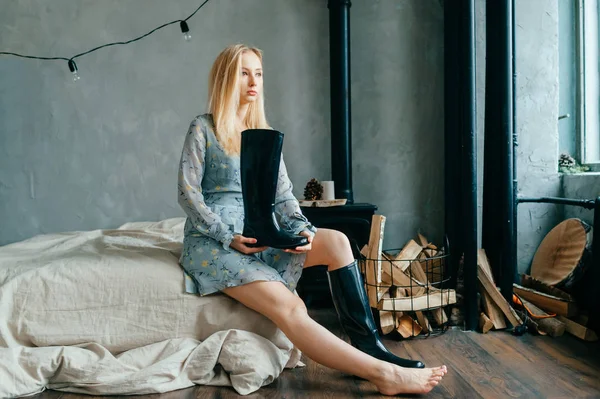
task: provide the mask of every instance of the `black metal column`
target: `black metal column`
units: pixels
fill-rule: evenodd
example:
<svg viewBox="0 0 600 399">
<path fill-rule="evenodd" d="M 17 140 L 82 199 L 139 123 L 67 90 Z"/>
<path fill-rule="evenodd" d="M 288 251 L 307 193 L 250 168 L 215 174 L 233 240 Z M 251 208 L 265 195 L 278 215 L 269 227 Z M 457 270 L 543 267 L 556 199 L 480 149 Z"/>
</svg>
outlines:
<svg viewBox="0 0 600 399">
<path fill-rule="evenodd" d="M 465 313 L 466 329 L 475 330 L 478 325 L 479 316 L 477 302 L 477 255 L 478 245 L 477 222 L 477 160 L 475 77 L 475 34 L 474 30 L 475 20 L 474 0 L 461 0 L 460 39 L 461 47 L 459 52 L 461 61 L 460 76 L 461 87 L 460 104 L 461 130 L 463 150 L 463 184 L 462 191 L 463 195 L 464 251 L 464 285 L 470 288 L 465 290 Z"/>
<path fill-rule="evenodd" d="M 350 0 L 328 0 L 329 16 L 330 64 L 331 131 L 331 157 L 332 179 L 335 183 L 335 192 L 336 198 L 346 198 L 349 204 L 353 203 L 351 148 L 350 75 L 350 10 L 351 4 Z"/>
<path fill-rule="evenodd" d="M 446 91 L 445 95 L 446 103 L 445 113 L 446 123 L 446 166 L 453 162 L 460 167 L 457 173 L 451 165 L 445 176 L 452 180 L 446 182 L 447 186 L 446 197 L 449 201 L 446 205 L 446 212 L 453 212 L 459 215 L 446 215 L 449 229 L 459 247 L 454 250 L 454 263 L 464 253 L 464 299 L 465 329 L 476 330 L 479 318 L 477 296 L 478 287 L 477 278 L 477 251 L 478 247 L 477 212 L 477 163 L 475 77 L 475 35 L 474 31 L 475 19 L 474 0 L 460 0 L 460 2 L 445 2 L 445 36 L 454 36 L 456 41 L 450 37 L 445 38 L 445 43 L 450 46 L 446 51 Z M 457 189 L 458 194 L 452 190 Z M 456 151 L 453 155 L 450 151 Z"/>
<path fill-rule="evenodd" d="M 592 255 L 592 262 L 588 276 L 590 282 L 588 291 L 591 297 L 589 301 L 590 321 L 590 327 L 600 334 L 600 290 L 597 289 L 597 284 L 600 280 L 600 197 L 595 198 L 594 211 L 593 232 Z"/>
<path fill-rule="evenodd" d="M 464 254 L 464 300 L 463 304 L 466 330 L 476 330 L 478 322 L 477 294 L 478 290 L 476 261 L 477 253 L 477 179 L 475 75 L 474 0 L 461 0 L 459 1 L 446 1 L 444 8 L 444 90 L 445 104 L 444 108 L 445 148 L 445 228 L 451 250 L 450 269 L 452 276 L 451 286 L 455 286 L 460 257 Z"/>
<path fill-rule="evenodd" d="M 513 4 L 512 0 L 496 0 L 487 3 L 486 18 L 486 90 L 484 163 L 483 245 L 488 255 L 496 281 L 506 301 L 512 302 L 512 289 L 516 276 L 516 261 L 515 212 L 516 200 L 514 187 L 515 181 L 514 166 L 513 135 L 514 131 L 513 84 Z"/>
<path fill-rule="evenodd" d="M 462 201 L 462 185 L 460 161 L 462 154 L 460 134 L 460 105 L 458 99 L 460 91 L 460 69 L 458 56 L 459 50 L 459 25 L 460 9 L 454 5 L 447 4 L 444 8 L 444 142 L 445 151 L 444 160 L 444 179 L 445 185 L 444 189 L 445 203 L 445 230 L 450 246 L 449 266 L 451 277 L 451 288 L 456 287 L 456 282 L 459 266 L 459 261 L 464 249 L 462 233 L 460 229 L 461 219 L 460 205 Z"/>
<path fill-rule="evenodd" d="M 515 32 L 516 28 L 516 16 L 515 0 L 511 0 L 511 25 L 510 29 L 511 33 L 511 56 L 512 78 L 512 95 L 511 99 L 512 113 L 512 176 L 513 213 L 512 214 L 512 240 L 510 249 L 512 252 L 511 259 L 513 259 L 513 270 L 511 274 L 515 275 L 516 280 L 520 283 L 520 280 L 517 275 L 517 238 L 518 232 L 517 228 L 518 220 L 518 192 L 517 165 L 517 150 L 518 145 L 517 124 L 517 108 L 516 104 L 517 82 L 516 53 L 516 36 Z M 506 282 L 501 283 L 505 284 Z"/>
</svg>

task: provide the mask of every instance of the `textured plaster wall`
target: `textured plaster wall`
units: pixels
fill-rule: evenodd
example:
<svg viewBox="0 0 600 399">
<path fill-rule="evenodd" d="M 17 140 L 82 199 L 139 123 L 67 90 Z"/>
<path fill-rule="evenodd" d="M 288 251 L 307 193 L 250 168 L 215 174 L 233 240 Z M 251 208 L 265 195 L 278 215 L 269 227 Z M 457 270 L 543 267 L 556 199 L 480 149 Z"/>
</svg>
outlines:
<svg viewBox="0 0 600 399">
<path fill-rule="evenodd" d="M 355 198 L 356 202 L 370 202 L 379 206 L 378 212 L 387 217 L 385 246 L 389 248 L 403 246 L 419 229 L 439 244 L 444 228 L 443 187 L 443 164 L 444 160 L 443 127 L 443 9 L 438 1 L 382 1 L 354 1 L 352 7 L 351 31 L 352 47 L 352 81 L 353 165 Z"/>
<path fill-rule="evenodd" d="M 205 111 L 208 71 L 218 52 L 228 44 L 241 41 L 264 49 L 267 109 L 271 124 L 286 134 L 284 148 L 292 180 L 300 193 L 303 184 L 314 175 L 329 177 L 329 146 L 328 25 L 326 1 L 267 0 L 251 1 L 220 0 L 209 2 L 189 23 L 193 40 L 186 44 L 176 24 L 133 44 L 103 49 L 77 60 L 82 80 L 73 86 L 66 62 L 45 62 L 0 56 L 0 245 L 27 238 L 40 233 L 115 227 L 127 221 L 152 220 L 184 215 L 176 201 L 177 168 L 184 136 L 193 117 Z M 167 2 L 152 0 L 113 1 L 21 0 L 3 2 L 0 17 L 0 49 L 27 54 L 70 56 L 107 42 L 125 40 L 138 36 L 163 23 L 189 15 L 201 2 L 194 0 Z"/>
<path fill-rule="evenodd" d="M 516 122 L 518 137 L 517 160 L 517 172 L 519 196 L 561 196 L 560 177 L 557 172 L 558 154 L 558 101 L 559 97 L 558 72 L 558 0 L 516 0 L 516 32 L 517 110 Z M 562 207 L 548 204 L 521 204 L 518 208 L 518 272 L 526 272 L 541 240 L 553 226 L 562 219 Z"/>
<path fill-rule="evenodd" d="M 556 123 L 558 116 L 558 6 L 557 0 L 517 0 L 515 8 L 516 16 L 516 67 L 517 77 L 516 100 L 516 125 L 519 145 L 516 153 L 519 196 L 558 196 L 561 192 L 560 178 L 557 172 L 558 152 L 558 128 Z M 538 246 L 545 235 L 562 217 L 562 208 L 553 205 L 537 204 L 520 204 L 518 210 L 517 256 L 519 273 L 526 272 Z M 478 182 L 479 194 L 478 206 L 479 226 L 481 230 L 481 220 L 483 185 L 483 160 L 485 101 L 485 65 L 486 9 L 484 0 L 477 0 L 475 5 L 476 15 L 476 50 L 477 74 L 476 79 L 478 154 Z"/>
</svg>

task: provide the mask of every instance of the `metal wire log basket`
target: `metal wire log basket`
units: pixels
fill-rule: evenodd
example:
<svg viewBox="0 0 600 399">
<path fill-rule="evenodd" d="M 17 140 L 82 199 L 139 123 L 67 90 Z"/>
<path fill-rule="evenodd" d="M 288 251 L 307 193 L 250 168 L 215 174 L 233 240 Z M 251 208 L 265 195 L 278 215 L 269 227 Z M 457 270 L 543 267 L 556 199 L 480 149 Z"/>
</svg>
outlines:
<svg viewBox="0 0 600 399">
<path fill-rule="evenodd" d="M 439 249 L 431 244 L 426 248 L 411 240 L 405 247 L 384 250 L 378 258 L 369 258 L 362 250 L 358 260 L 370 305 L 373 309 L 373 314 L 380 333 L 398 339 L 425 338 L 442 334 L 448 329 L 451 306 L 456 304 L 456 291 L 449 288 L 451 277 L 449 266 L 450 252 L 447 238 L 444 247 Z"/>
</svg>

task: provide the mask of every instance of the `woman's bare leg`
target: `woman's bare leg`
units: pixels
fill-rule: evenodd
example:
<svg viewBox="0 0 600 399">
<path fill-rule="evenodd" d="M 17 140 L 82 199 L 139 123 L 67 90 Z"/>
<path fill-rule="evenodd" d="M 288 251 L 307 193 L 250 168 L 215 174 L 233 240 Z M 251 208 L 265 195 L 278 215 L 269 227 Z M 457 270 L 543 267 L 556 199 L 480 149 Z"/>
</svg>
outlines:
<svg viewBox="0 0 600 399">
<path fill-rule="evenodd" d="M 311 319 L 302 300 L 291 292 L 281 282 L 272 282 L 261 281 L 226 289 L 223 292 L 250 308 L 262 314 L 274 322 L 286 335 L 306 356 L 320 364 L 343 372 L 361 377 L 374 383 L 382 394 L 393 395 L 400 393 L 426 393 L 439 383 L 446 371 L 445 366 L 426 369 L 407 369 L 378 360 L 354 348 Z"/>
<path fill-rule="evenodd" d="M 354 258 L 349 241 L 345 234 L 335 230 L 321 228 L 317 230 L 312 242 L 312 249 L 307 252 L 307 256 L 304 265 L 305 268 L 318 265 L 327 265 L 329 272 L 345 266 L 354 261 Z"/>
<path fill-rule="evenodd" d="M 320 228 L 314 237 L 312 243 L 312 248 L 307 254 L 304 266 L 306 268 L 318 265 L 327 265 L 329 272 L 336 273 L 336 270 L 352 264 L 355 261 L 349 241 L 345 234 L 335 230 Z M 417 366 L 403 364 L 405 359 L 397 358 L 392 354 L 393 358 L 389 360 L 386 354 L 385 360 L 398 365 L 412 368 Z M 368 354 L 372 354 L 368 349 L 362 348 L 360 349 Z M 343 325 L 345 323 L 340 319 Z M 446 368 L 442 366 L 445 372 Z M 380 359 L 384 358 L 378 356 Z"/>
</svg>

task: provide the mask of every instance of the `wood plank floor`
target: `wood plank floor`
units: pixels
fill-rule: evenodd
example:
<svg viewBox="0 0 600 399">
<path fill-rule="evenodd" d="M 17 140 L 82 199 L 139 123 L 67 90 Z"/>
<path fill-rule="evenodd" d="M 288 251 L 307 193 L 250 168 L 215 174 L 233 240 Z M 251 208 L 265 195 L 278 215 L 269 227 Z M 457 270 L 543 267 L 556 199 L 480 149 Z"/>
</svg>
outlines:
<svg viewBox="0 0 600 399">
<path fill-rule="evenodd" d="M 398 355 L 422 360 L 429 366 L 447 364 L 449 372 L 441 384 L 426 397 L 438 398 L 600 398 L 600 342 L 590 343 L 581 341 L 567 334 L 558 338 L 543 337 L 527 334 L 521 337 L 498 331 L 485 334 L 450 330 L 441 336 L 399 342 L 386 339 L 386 345 Z M 284 371 L 276 381 L 247 397 L 252 398 L 382 398 L 370 383 L 321 366 L 305 358 L 306 367 Z M 232 388 L 196 386 L 190 388 L 158 395 L 135 396 L 137 398 L 172 399 L 239 398 Z M 341 334 L 334 312 L 330 310 L 310 310 L 313 317 L 336 334 Z M 34 397 L 38 399 L 88 399 L 94 397 L 51 391 L 46 391 Z"/>
</svg>

